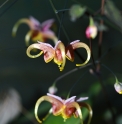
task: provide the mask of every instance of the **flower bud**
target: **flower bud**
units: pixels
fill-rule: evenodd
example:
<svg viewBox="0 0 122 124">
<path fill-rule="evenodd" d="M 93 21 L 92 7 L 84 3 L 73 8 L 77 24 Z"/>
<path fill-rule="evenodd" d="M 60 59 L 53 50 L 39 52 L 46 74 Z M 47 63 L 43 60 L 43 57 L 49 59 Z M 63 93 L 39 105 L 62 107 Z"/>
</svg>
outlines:
<svg viewBox="0 0 122 124">
<path fill-rule="evenodd" d="M 94 39 L 97 35 L 98 29 L 97 31 L 97 26 L 95 25 L 93 20 L 91 16 L 90 19 L 90 23 L 88 27 L 87 28 L 85 34 L 86 32 L 86 37 L 90 39 L 90 38 Z"/>
<path fill-rule="evenodd" d="M 57 88 L 55 86 L 51 86 L 51 88 L 50 86 L 48 90 L 50 94 L 55 94 L 57 92 Z"/>
<path fill-rule="evenodd" d="M 120 83 L 115 83 L 114 86 L 115 90 L 120 94 L 122 94 L 122 83 L 118 82 Z"/>
</svg>

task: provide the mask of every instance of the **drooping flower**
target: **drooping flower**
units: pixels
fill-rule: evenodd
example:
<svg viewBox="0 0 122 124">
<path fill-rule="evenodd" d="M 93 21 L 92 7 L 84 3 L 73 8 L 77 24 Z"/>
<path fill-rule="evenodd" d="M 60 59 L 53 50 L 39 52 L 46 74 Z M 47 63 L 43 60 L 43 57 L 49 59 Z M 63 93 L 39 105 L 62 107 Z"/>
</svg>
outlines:
<svg viewBox="0 0 122 124">
<path fill-rule="evenodd" d="M 41 123 L 43 122 L 39 119 L 37 112 L 38 114 L 38 109 L 40 104 L 42 103 L 40 102 L 46 101 L 50 102 L 52 105 L 52 107 L 50 111 L 48 112 L 53 113 L 54 116 L 58 116 L 59 115 L 63 117 L 64 121 L 74 115 L 75 118 L 80 117 L 81 121 L 82 124 L 83 122 L 82 116 L 82 112 L 80 108 L 81 107 L 86 107 L 89 111 L 89 119 L 88 123 L 90 123 L 92 116 L 92 110 L 91 108 L 88 104 L 84 103 L 81 102 L 88 99 L 88 97 L 81 97 L 80 99 L 76 100 L 76 96 L 74 96 L 65 100 L 58 96 L 47 93 L 47 95 L 45 96 L 40 97 L 37 101 L 35 107 L 35 116 L 38 122 Z"/>
<path fill-rule="evenodd" d="M 71 61 L 73 62 L 74 60 L 74 50 L 78 48 L 82 48 L 86 49 L 87 53 L 87 57 L 86 61 L 82 64 L 76 64 L 76 66 L 83 66 L 87 64 L 90 59 L 91 55 L 91 53 L 90 49 L 87 44 L 86 44 L 82 42 L 79 41 L 81 40 L 76 40 L 72 42 L 66 47 L 66 58 Z"/>
<path fill-rule="evenodd" d="M 31 16 L 29 19 L 25 18 L 21 19 L 18 21 L 17 22 L 14 26 L 12 30 L 12 35 L 15 36 L 18 28 L 21 23 L 26 23 L 30 28 L 30 29 L 26 35 L 25 38 L 26 45 L 28 46 L 29 44 L 30 38 L 32 41 L 36 41 L 38 40 L 42 42 L 47 41 L 45 40 L 50 39 L 54 41 L 55 44 L 58 40 L 57 37 L 56 37 L 54 32 L 51 30 L 50 29 L 50 28 L 52 25 L 54 21 L 54 19 L 50 19 L 45 21 L 42 23 L 41 23 L 33 17 Z"/>
<path fill-rule="evenodd" d="M 97 26 L 95 25 L 92 17 L 90 17 L 90 23 L 88 27 L 87 28 L 85 34 L 86 32 L 86 36 L 89 40 L 90 38 L 94 39 L 97 35 L 98 29 L 97 31 Z"/>
<path fill-rule="evenodd" d="M 31 58 L 34 58 L 39 57 L 43 52 L 44 54 L 44 61 L 47 63 L 51 61 L 53 59 L 54 61 L 58 66 L 61 72 L 63 70 L 66 62 L 66 58 L 67 58 L 71 61 L 74 61 L 74 49 L 79 48 L 81 47 L 86 49 L 87 53 L 87 57 L 86 61 L 82 64 L 76 64 L 76 66 L 82 66 L 86 64 L 87 64 L 90 59 L 91 53 L 90 54 L 90 49 L 86 44 L 81 42 L 78 40 L 71 42 L 70 45 L 69 45 L 65 48 L 64 44 L 60 41 L 57 42 L 55 46 L 56 47 L 52 47 L 50 44 L 46 43 L 39 42 L 31 45 L 27 48 L 27 53 L 26 51 L 27 55 Z M 41 50 L 41 52 L 36 55 L 31 55 L 30 53 L 32 49 L 36 49 L 34 48 Z"/>
<path fill-rule="evenodd" d="M 56 47 L 52 47 L 50 44 L 46 43 L 39 42 L 34 44 L 30 45 L 27 50 L 27 54 L 30 58 L 34 58 L 39 57 L 43 52 L 44 54 L 44 61 L 47 63 L 51 61 L 53 59 L 54 61 L 58 66 L 60 70 L 61 71 L 62 71 L 65 65 L 65 59 L 66 61 L 65 54 L 65 48 L 64 44 L 60 41 L 58 41 L 56 45 L 54 46 Z M 30 52 L 33 48 L 34 49 L 35 48 L 41 50 L 42 50 L 39 54 L 35 55 L 31 55 Z"/>
</svg>

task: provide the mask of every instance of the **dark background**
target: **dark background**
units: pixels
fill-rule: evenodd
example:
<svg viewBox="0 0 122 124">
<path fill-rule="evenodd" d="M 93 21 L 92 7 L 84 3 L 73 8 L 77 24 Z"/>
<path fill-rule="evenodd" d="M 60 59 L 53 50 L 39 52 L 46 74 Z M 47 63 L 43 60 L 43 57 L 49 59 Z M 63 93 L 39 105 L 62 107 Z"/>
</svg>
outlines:
<svg viewBox="0 0 122 124">
<path fill-rule="evenodd" d="M 3 89 L 13 88 L 17 90 L 21 97 L 22 105 L 27 109 L 31 116 L 31 118 L 34 118 L 34 114 L 33 110 L 36 102 L 38 98 L 44 95 L 48 92 L 48 88 L 52 85 L 56 78 L 75 68 L 75 63 L 82 63 L 82 62 L 76 53 L 75 56 L 75 62 L 71 62 L 67 60 L 65 67 L 63 72 L 60 72 L 56 64 L 52 62 L 47 64 L 44 62 L 43 55 L 35 59 L 29 58 L 26 54 L 26 48 L 24 38 L 29 28 L 26 24 L 21 24 L 19 27 L 15 38 L 12 37 L 12 29 L 14 25 L 19 19 L 23 18 L 27 18 L 31 15 L 41 22 L 53 18 L 55 19 L 55 25 L 53 29 L 58 36 L 59 28 L 59 23 L 50 4 L 48 0 L 9 0 L 4 6 L 0 8 L 0 91 L 5 90 Z M 101 68 L 101 74 L 104 86 L 106 87 L 102 88 L 97 77 L 88 73 L 83 77 L 72 91 L 70 95 L 85 96 L 91 96 L 89 101 L 93 109 L 94 114 L 93 115 L 92 124 L 108 124 L 112 124 L 112 117 L 105 115 L 106 112 L 110 113 L 111 116 L 110 107 L 111 106 L 114 111 L 116 120 L 116 124 L 121 124 L 117 122 L 118 117 L 122 117 L 122 96 L 117 93 L 114 88 L 115 79 L 113 75 L 109 71 L 102 67 Z M 106 53 L 107 50 L 112 46 L 113 46 L 111 50 L 103 57 L 102 62 L 110 68 L 117 76 L 120 82 L 122 81 L 121 67 L 122 59 L 122 33 L 118 30 L 112 27 L 110 24 L 115 25 L 105 17 L 106 20 L 105 23 L 109 30 L 103 33 L 102 53 Z M 66 30 L 70 40 L 73 41 L 79 39 L 89 45 L 89 42 L 85 35 L 85 30 L 89 23 L 89 18 L 86 16 L 80 18 L 74 22 L 70 22 L 70 16 L 67 10 L 64 14 L 63 22 L 62 22 Z M 65 77 L 58 81 L 57 85 L 58 89 L 57 95 L 61 96 L 64 98 L 66 98 L 68 92 L 72 86 L 77 80 L 86 70 L 92 69 L 95 67 L 92 66 L 79 70 Z M 86 6 L 94 12 L 99 11 L 101 4 L 101 0 L 93 0 L 95 1 L 87 0 L 78 0 L 81 4 Z M 11 124 L 31 124 L 32 122 L 27 119 L 24 114 L 20 114 Z M 98 49 L 98 44 L 99 34 L 96 39 L 92 41 L 93 51 L 94 56 L 95 60 L 97 59 Z M 53 0 L 54 5 L 57 10 L 61 10 L 64 6 L 65 0 Z M 66 46 L 69 43 L 61 28 L 60 39 Z M 120 0 L 113 1 L 120 10 L 121 10 L 122 1 Z M 68 0 L 66 8 L 70 8 L 75 2 Z M 80 50 L 82 56 L 86 56 L 85 50 Z M 0 0 L 0 6 L 4 1 L 6 0 Z M 59 122 L 54 121 L 58 123 L 64 119 L 59 119 Z M 53 45 L 53 42 L 47 41 L 48 42 Z M 40 112 L 42 118 L 44 114 Z M 61 17 L 62 13 L 57 14 Z M 96 21 L 100 21 L 99 20 L 96 16 Z M 106 98 L 105 91 L 108 93 Z M 58 118 L 50 116 L 54 119 Z M 107 101 L 109 101 L 110 105 L 109 106 Z M 47 122 L 50 123 L 54 123 L 54 122 Z"/>
</svg>

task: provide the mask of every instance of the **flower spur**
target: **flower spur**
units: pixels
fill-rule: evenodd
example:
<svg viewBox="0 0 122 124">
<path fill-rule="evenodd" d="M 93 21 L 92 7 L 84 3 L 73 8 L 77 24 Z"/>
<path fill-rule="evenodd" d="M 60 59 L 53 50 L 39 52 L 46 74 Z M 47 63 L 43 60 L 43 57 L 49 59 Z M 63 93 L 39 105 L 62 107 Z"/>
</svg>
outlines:
<svg viewBox="0 0 122 124">
<path fill-rule="evenodd" d="M 76 40 L 72 42 L 65 48 L 64 44 L 60 41 L 57 42 L 55 46 L 56 47 L 52 47 L 50 44 L 46 43 L 39 42 L 31 45 L 28 47 L 26 52 L 27 54 L 30 58 L 34 58 L 38 57 L 44 53 L 44 61 L 47 63 L 51 61 L 53 58 L 54 60 L 54 61 L 58 66 L 61 72 L 63 70 L 66 62 L 66 58 L 71 61 L 73 62 L 74 60 L 74 50 L 77 48 L 85 48 L 87 52 L 87 57 L 86 61 L 82 64 L 76 64 L 76 66 L 83 66 L 88 63 L 88 62 L 90 59 L 91 54 L 90 49 L 85 43 L 78 41 L 80 40 Z M 31 55 L 30 53 L 32 49 L 36 49 L 34 48 L 41 50 L 41 52 L 36 55 Z"/>
<path fill-rule="evenodd" d="M 15 36 L 18 28 L 21 23 L 26 23 L 30 28 L 30 32 L 29 30 L 25 37 L 25 41 L 27 46 L 29 46 L 29 42 L 31 38 L 32 41 L 36 41 L 38 40 L 42 42 L 47 41 L 45 40 L 50 39 L 54 41 L 55 44 L 58 40 L 57 37 L 56 37 L 54 32 L 51 30 L 50 29 L 50 28 L 54 22 L 54 20 L 52 19 L 47 20 L 40 24 L 40 22 L 33 17 L 31 16 L 29 19 L 25 18 L 23 18 L 16 22 L 12 30 L 12 35 Z"/>
<path fill-rule="evenodd" d="M 38 115 L 38 111 L 39 105 L 42 103 L 40 102 L 46 101 L 50 102 L 52 105 L 52 107 L 50 111 L 48 112 L 53 113 L 54 116 L 58 116 L 59 115 L 63 117 L 64 121 L 74 115 L 75 118 L 80 117 L 81 121 L 82 124 L 83 124 L 82 113 L 80 107 L 86 107 L 88 109 L 89 113 L 89 119 L 88 124 L 90 123 L 92 116 L 92 110 L 91 108 L 88 104 L 84 103 L 81 102 L 85 100 L 89 98 L 87 97 L 82 97 L 77 100 L 76 101 L 76 96 L 73 96 L 67 99 L 68 100 L 63 100 L 61 97 L 47 93 L 47 95 L 45 96 L 40 97 L 37 101 L 35 107 L 35 116 L 38 122 L 41 123 L 43 122 L 39 119 Z M 47 118 L 42 119 L 44 120 Z"/>
</svg>

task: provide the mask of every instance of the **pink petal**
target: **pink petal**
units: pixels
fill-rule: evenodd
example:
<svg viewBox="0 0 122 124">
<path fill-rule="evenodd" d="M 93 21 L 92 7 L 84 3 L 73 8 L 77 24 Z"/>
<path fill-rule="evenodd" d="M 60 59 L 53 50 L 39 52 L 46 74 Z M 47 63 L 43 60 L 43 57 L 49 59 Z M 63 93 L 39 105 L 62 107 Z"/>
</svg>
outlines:
<svg viewBox="0 0 122 124">
<path fill-rule="evenodd" d="M 41 25 L 43 31 L 49 30 L 49 29 L 52 25 L 54 21 L 54 19 L 50 19 L 48 20 L 43 22 Z"/>
<path fill-rule="evenodd" d="M 54 58 L 55 52 L 54 48 L 49 44 L 47 43 L 37 42 L 41 45 L 39 45 L 40 49 L 44 52 L 44 59 L 46 63 L 50 61 Z"/>
<path fill-rule="evenodd" d="M 88 99 L 88 97 L 81 97 L 75 101 L 80 102 Z"/>
<path fill-rule="evenodd" d="M 76 96 L 73 96 L 64 101 L 64 104 L 67 104 L 75 101 Z"/>
<path fill-rule="evenodd" d="M 70 43 L 70 46 L 71 44 L 73 49 L 79 48 L 79 46 L 80 40 L 76 40 Z"/>
<path fill-rule="evenodd" d="M 62 41 L 58 41 L 55 47 L 55 62 L 61 64 L 62 62 L 62 55 L 61 51 L 59 47 L 59 45 L 61 42 Z"/>
<path fill-rule="evenodd" d="M 61 97 L 48 93 L 47 94 L 47 95 L 52 97 L 58 100 L 63 103 L 63 101 Z"/>
<path fill-rule="evenodd" d="M 72 41 L 70 44 L 72 45 L 76 43 L 80 42 L 80 40 L 74 40 L 76 41 Z"/>
<path fill-rule="evenodd" d="M 55 35 L 53 31 L 49 30 L 45 31 L 42 32 L 44 37 L 46 38 L 50 38 L 50 39 Z"/>
<path fill-rule="evenodd" d="M 31 29 L 35 30 L 39 30 L 39 27 L 41 31 L 41 26 L 40 22 L 36 19 L 34 17 L 30 16 L 29 20 L 31 21 Z"/>
<path fill-rule="evenodd" d="M 74 60 L 74 48 L 75 50 L 74 44 L 78 43 L 80 40 L 76 40 L 72 42 L 71 41 L 70 46 L 69 44 L 66 48 L 66 55 L 67 59 L 68 59 L 73 62 Z"/>
</svg>

